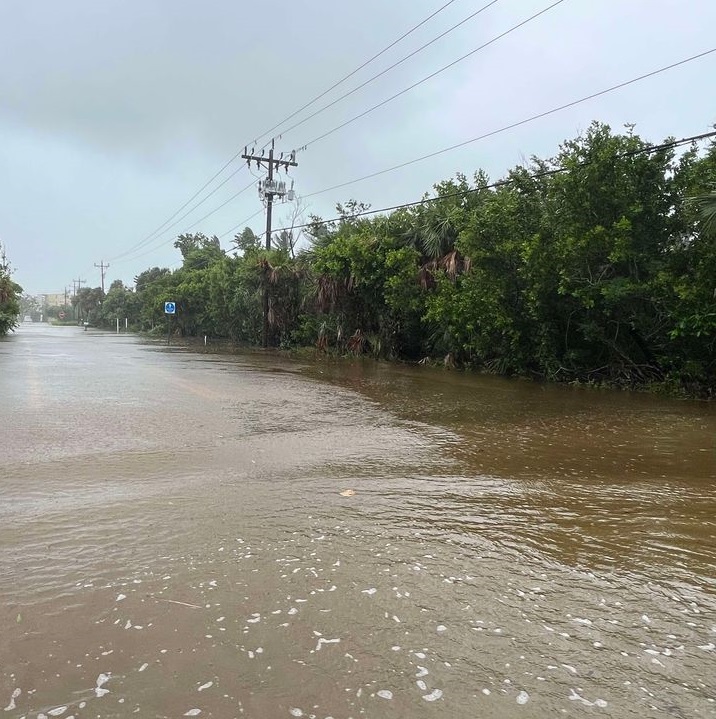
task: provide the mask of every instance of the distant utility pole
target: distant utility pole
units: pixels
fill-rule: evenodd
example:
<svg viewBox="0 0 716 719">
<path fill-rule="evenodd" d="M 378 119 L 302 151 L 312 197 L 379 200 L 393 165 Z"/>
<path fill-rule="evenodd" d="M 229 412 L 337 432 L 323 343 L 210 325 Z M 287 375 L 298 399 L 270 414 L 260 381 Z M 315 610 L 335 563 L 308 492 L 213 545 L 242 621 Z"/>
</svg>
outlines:
<svg viewBox="0 0 716 719">
<path fill-rule="evenodd" d="M 93 263 L 95 268 L 100 268 L 101 272 L 101 284 L 102 294 L 104 297 L 105 277 L 106 270 L 110 267 L 109 263 L 105 264 L 101 260 L 100 264 Z"/>
<path fill-rule="evenodd" d="M 287 173 L 289 168 L 299 166 L 295 160 L 296 152 L 292 151 L 285 160 L 283 152 L 278 159 L 274 158 L 275 142 L 272 138 L 268 157 L 264 157 L 264 151 L 259 155 L 248 153 L 246 147 L 242 158 L 247 160 L 249 168 L 253 160 L 261 170 L 265 163 L 268 168 L 268 175 L 266 180 L 260 181 L 258 186 L 260 198 L 265 201 L 267 210 L 266 221 L 265 247 L 267 251 L 271 249 L 272 210 L 274 197 L 285 198 L 292 202 L 295 196 L 293 188 L 287 190 L 285 182 L 281 181 L 277 183 L 273 178 L 274 169 L 279 170 L 282 166 Z M 269 330 L 268 314 L 269 302 L 268 287 L 265 283 L 263 298 L 263 346 L 268 348 Z"/>
<path fill-rule="evenodd" d="M 78 291 L 81 287 L 81 285 L 86 283 L 86 280 L 82 279 L 73 279 L 73 297 L 75 297 Z M 73 311 L 74 315 L 74 319 L 78 319 L 78 306 L 74 305 Z"/>
</svg>

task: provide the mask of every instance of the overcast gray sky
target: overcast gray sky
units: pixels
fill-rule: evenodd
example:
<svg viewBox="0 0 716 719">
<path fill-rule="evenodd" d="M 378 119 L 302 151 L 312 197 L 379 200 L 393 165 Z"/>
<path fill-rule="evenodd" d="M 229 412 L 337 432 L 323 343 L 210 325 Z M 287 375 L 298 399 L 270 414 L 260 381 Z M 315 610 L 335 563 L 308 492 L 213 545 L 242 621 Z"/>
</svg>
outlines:
<svg viewBox="0 0 716 719">
<path fill-rule="evenodd" d="M 448 0 L 364 0 L 360 3 L 337 0 L 275 0 L 271 3 L 217 0 L 1 0 L 0 5 L 0 233 L 18 281 L 30 293 L 59 292 L 79 276 L 99 286 L 95 262 L 110 261 L 108 281 L 118 278 L 130 283 L 143 268 L 178 264 L 173 238 L 186 229 L 221 235 L 262 208 L 254 186 L 200 224 L 191 225 L 253 180 L 245 166 L 187 219 L 127 255 L 193 195 L 231 156 L 439 8 Z M 716 7 L 714 0 L 565 0 L 551 10 L 431 80 L 298 153 L 299 167 L 292 173 L 299 195 L 306 195 L 460 142 L 715 47 Z M 620 129 L 627 122 L 651 142 L 708 131 L 716 120 L 716 53 L 671 71 L 562 112 L 397 171 L 304 201 L 306 212 L 332 217 L 335 203 L 354 197 L 380 207 L 418 198 L 437 181 L 483 168 L 495 179 L 530 155 L 553 155 L 562 139 L 574 136 L 596 118 Z M 551 4 L 555 0 L 501 0 L 389 73 L 277 140 L 278 151 L 297 148 L 470 51 Z M 454 0 L 442 12 L 312 107 L 311 112 L 385 68 L 486 4 L 489 0 Z M 275 212 L 277 226 L 291 214 L 285 204 Z M 260 213 L 247 224 L 260 233 L 265 219 Z M 240 167 L 240 159 L 229 167 L 216 183 Z M 231 234 L 221 238 L 227 248 Z"/>
</svg>

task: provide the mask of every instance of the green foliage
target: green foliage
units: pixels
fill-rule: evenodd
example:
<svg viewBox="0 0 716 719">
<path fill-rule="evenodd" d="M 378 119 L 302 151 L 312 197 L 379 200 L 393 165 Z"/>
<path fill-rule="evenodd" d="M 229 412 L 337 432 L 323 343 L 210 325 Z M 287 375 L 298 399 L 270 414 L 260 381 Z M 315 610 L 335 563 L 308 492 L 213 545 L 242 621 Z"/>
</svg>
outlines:
<svg viewBox="0 0 716 719">
<path fill-rule="evenodd" d="M 0 337 L 4 336 L 15 327 L 17 326 L 21 307 L 19 298 L 22 291 L 21 287 L 11 279 L 9 268 L 5 266 L 0 266 Z"/>
<path fill-rule="evenodd" d="M 715 220 L 716 145 L 703 152 L 695 146 L 677 156 L 674 150 L 643 151 L 650 146 L 631 132 L 616 135 L 608 126 L 595 123 L 582 135 L 563 144 L 553 159 L 535 159 L 510 171 L 504 181 L 491 186 L 483 172 L 439 183 L 430 201 L 383 216 L 367 216 L 368 205 L 352 200 L 337 206 L 338 220 L 328 223 L 314 216 L 307 231 L 311 248 L 297 254 L 293 235 L 285 233 L 273 238 L 270 251 L 248 227 L 233 240 L 237 253 L 227 258 L 216 240 L 200 234 L 179 236 L 175 244 L 182 254 L 183 266 L 174 272 L 153 268 L 136 277 L 136 291 L 113 286 L 104 300 L 101 315 L 124 310 L 146 329 L 164 323 L 163 301 L 177 301 L 176 329 L 186 335 L 208 334 L 246 343 L 259 343 L 262 335 L 262 299 L 268 296 L 270 341 L 273 346 L 316 345 L 321 350 L 418 359 L 430 355 L 489 371 L 559 380 L 637 386 L 658 382 L 704 394 L 716 394 L 716 243 Z"/>
</svg>

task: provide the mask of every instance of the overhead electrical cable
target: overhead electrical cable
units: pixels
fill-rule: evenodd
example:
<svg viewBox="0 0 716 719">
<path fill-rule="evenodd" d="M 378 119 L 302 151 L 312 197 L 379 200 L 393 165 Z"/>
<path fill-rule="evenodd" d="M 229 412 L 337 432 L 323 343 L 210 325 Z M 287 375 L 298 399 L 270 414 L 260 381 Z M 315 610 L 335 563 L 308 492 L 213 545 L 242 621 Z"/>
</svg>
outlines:
<svg viewBox="0 0 716 719">
<path fill-rule="evenodd" d="M 280 122 L 262 134 L 257 141 L 280 127 L 287 122 L 322 98 L 364 68 L 418 29 L 453 3 L 456 0 L 450 0 L 402 35 L 358 67 L 346 75 L 329 88 L 318 95 L 300 108 L 289 115 Z"/>
<path fill-rule="evenodd" d="M 449 69 L 480 51 L 486 48 L 566 1 L 564 0 L 557 0 L 548 6 L 498 35 L 450 63 L 373 106 L 312 139 L 302 145 L 303 149 L 329 136 L 378 109 Z"/>
<path fill-rule="evenodd" d="M 472 143 L 488 138 L 548 116 L 644 80 L 716 52 L 716 47 L 623 82 L 580 98 L 491 131 L 461 142 L 373 173 L 345 182 L 302 196 L 305 199 L 350 185 L 388 173 L 460 148 Z"/>
<path fill-rule="evenodd" d="M 244 169 L 243 165 L 225 178 L 217 187 L 198 203 L 196 204 L 171 224 L 166 227 L 154 237 L 146 239 L 140 243 L 111 258 L 115 262 L 129 255 L 133 255 L 147 246 L 153 244 L 156 240 L 188 217 L 199 207 L 231 179 Z M 235 194 L 229 199 L 234 199 L 244 192 L 252 187 L 254 183 L 252 182 Z"/>
<path fill-rule="evenodd" d="M 221 239 L 233 233 L 240 228 L 260 214 L 263 214 L 264 208 L 262 207 L 254 213 L 249 217 L 234 226 L 225 232 L 218 236 Z"/>
<path fill-rule="evenodd" d="M 251 182 L 236 193 L 228 198 L 218 206 L 213 209 L 198 220 L 184 229 L 183 232 L 187 232 L 217 212 L 235 199 L 244 192 L 254 186 L 253 178 Z M 120 263 L 138 259 L 157 250 L 160 247 L 174 240 L 174 238 L 164 241 L 158 244 L 153 243 L 154 246 L 138 254 L 134 254 L 129 257 L 114 262 Z"/>
<path fill-rule="evenodd" d="M 275 130 L 325 96 L 414 32 L 452 4 L 456 0 L 449 0 L 377 53 L 340 79 L 331 86 L 298 109 L 287 116 L 273 127 L 263 133 L 253 141 L 256 142 Z M 190 197 L 169 217 L 160 225 L 141 240 L 126 251 L 129 252 L 143 245 L 165 229 L 167 225 L 189 205 L 223 173 L 241 154 L 243 150 L 240 149 L 226 162 Z M 211 191 L 199 204 L 203 204 L 215 191 Z"/>
<path fill-rule="evenodd" d="M 283 135 L 296 128 L 327 110 L 400 65 L 417 54 L 491 7 L 496 4 L 500 0 L 491 0 L 491 1 L 429 41 L 410 53 L 354 88 L 328 103 L 289 127 L 281 130 L 281 134 Z"/>
<path fill-rule="evenodd" d="M 513 184 L 524 179 L 538 179 L 549 176 L 574 171 L 573 167 L 560 167 L 535 173 L 516 179 L 508 178 L 465 190 L 430 197 L 377 209 L 371 209 L 352 214 L 350 219 L 408 208 L 457 197 L 462 197 L 489 189 L 495 189 Z M 692 136 L 617 154 L 615 159 L 667 150 L 709 138 L 716 137 L 716 130 Z M 326 220 L 322 220 L 285 227 L 276 228 L 275 232 L 286 231 L 334 223 L 346 219 L 340 216 Z M 589 166 L 593 161 L 587 160 L 578 164 L 577 167 Z"/>
<path fill-rule="evenodd" d="M 519 181 L 537 179 L 573 171 L 575 168 L 558 167 L 542 171 L 517 178 L 508 178 L 465 190 L 440 195 L 381 208 L 366 210 L 352 215 L 351 219 L 414 207 L 453 198 L 462 197 L 482 191 L 492 189 L 497 189 L 514 184 Z M 687 137 L 616 154 L 615 159 L 648 154 L 671 149 L 703 140 L 716 137 L 716 130 Z M 334 223 L 346 219 L 342 217 L 335 217 L 330 219 L 276 228 L 275 232 L 290 231 Z M 264 207 L 260 209 L 218 237 L 222 238 L 230 234 L 263 212 Z M 582 168 L 595 162 L 591 160 L 585 160 L 576 166 Z M 236 249 L 231 248 L 221 251 L 226 255 Z"/>
</svg>

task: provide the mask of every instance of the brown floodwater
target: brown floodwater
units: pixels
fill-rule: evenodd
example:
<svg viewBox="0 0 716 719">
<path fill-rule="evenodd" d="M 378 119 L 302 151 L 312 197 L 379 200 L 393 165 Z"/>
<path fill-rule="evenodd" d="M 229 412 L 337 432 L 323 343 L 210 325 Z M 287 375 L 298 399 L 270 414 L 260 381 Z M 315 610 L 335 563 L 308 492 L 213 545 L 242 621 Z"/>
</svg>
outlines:
<svg viewBox="0 0 716 719">
<path fill-rule="evenodd" d="M 7 718 L 90 717 L 405 718 L 716 717 L 716 405 L 642 395 L 551 386 L 430 369 L 364 362 L 294 361 L 263 353 L 213 354 L 146 344 L 130 336 L 27 324 L 0 344 L 0 707 Z"/>
</svg>

